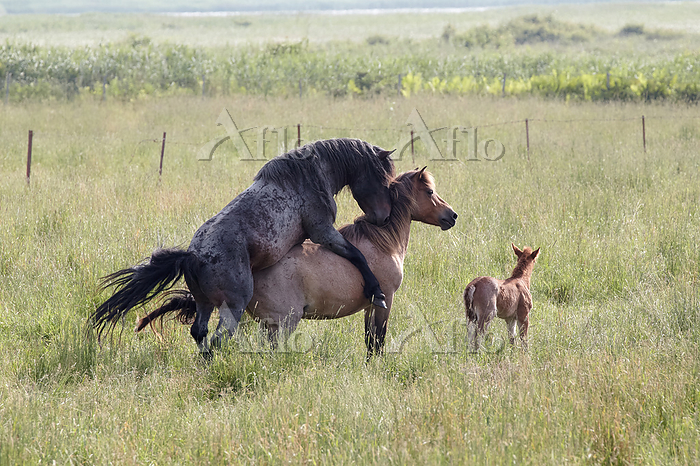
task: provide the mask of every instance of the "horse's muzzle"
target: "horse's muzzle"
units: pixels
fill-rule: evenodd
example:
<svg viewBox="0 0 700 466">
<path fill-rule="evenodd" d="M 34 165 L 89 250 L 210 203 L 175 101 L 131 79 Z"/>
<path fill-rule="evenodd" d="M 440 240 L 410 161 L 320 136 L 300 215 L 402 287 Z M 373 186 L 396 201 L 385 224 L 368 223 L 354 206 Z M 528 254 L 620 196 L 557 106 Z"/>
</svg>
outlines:
<svg viewBox="0 0 700 466">
<path fill-rule="evenodd" d="M 371 223 L 378 226 L 384 226 L 388 224 L 390 220 L 390 213 L 386 212 L 374 212 L 371 214 L 366 215 L 366 219 Z"/>
<path fill-rule="evenodd" d="M 442 215 L 439 221 L 442 231 L 447 230 L 451 228 L 456 224 L 456 220 L 458 216 L 458 214 L 451 210 Z"/>
</svg>

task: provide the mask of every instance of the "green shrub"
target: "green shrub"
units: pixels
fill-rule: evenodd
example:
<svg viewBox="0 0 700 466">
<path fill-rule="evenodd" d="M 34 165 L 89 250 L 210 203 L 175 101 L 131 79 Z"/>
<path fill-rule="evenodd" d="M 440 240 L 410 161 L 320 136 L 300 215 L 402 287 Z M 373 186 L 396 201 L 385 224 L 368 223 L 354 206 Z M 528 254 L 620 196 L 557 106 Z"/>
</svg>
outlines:
<svg viewBox="0 0 700 466">
<path fill-rule="evenodd" d="M 643 35 L 645 32 L 644 25 L 640 24 L 627 24 L 619 31 L 618 35 L 622 36 L 626 36 Z"/>
</svg>

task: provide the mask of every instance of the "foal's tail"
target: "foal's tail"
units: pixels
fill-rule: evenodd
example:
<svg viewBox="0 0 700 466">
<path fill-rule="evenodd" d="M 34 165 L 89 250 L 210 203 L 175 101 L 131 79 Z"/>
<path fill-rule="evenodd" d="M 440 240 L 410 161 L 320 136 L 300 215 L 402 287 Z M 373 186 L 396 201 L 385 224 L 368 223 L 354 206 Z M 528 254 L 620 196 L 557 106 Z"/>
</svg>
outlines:
<svg viewBox="0 0 700 466">
<path fill-rule="evenodd" d="M 470 283 L 466 288 L 464 294 L 464 300 L 466 311 L 466 316 L 469 321 L 476 323 L 477 321 L 477 316 L 473 304 L 473 298 L 476 287 L 474 284 Z"/>
<path fill-rule="evenodd" d="M 102 281 L 102 288 L 116 287 L 116 292 L 95 310 L 91 317 L 93 327 L 97 329 L 99 340 L 106 329 L 112 330 L 118 321 L 126 315 L 132 309 L 148 302 L 169 288 L 183 276 L 188 283 L 196 283 L 199 266 L 199 260 L 190 252 L 174 248 L 159 250 L 153 253 L 148 263 L 130 268 L 120 270 L 104 277 Z"/>
<path fill-rule="evenodd" d="M 139 332 L 156 319 L 162 318 L 167 314 L 178 311 L 175 318 L 183 324 L 192 324 L 196 315 L 196 303 L 192 294 L 187 290 L 172 290 L 166 292 L 167 300 L 158 308 L 139 320 L 135 330 Z"/>
</svg>

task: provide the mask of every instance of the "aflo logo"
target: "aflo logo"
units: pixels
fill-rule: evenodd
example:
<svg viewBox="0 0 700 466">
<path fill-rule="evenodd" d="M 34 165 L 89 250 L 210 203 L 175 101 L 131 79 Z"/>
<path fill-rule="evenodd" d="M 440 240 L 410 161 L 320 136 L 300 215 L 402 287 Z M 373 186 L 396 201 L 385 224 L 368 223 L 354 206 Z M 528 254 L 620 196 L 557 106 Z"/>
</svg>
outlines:
<svg viewBox="0 0 700 466">
<path fill-rule="evenodd" d="M 417 140 L 421 140 L 427 149 L 431 161 L 443 160 L 448 161 L 460 160 L 457 155 L 466 151 L 466 161 L 477 161 L 481 160 L 494 161 L 500 160 L 505 154 L 505 148 L 502 143 L 494 139 L 486 139 L 477 146 L 477 128 L 460 126 L 444 127 L 430 130 L 418 111 L 414 109 L 405 123 L 411 128 L 410 133 L 397 144 L 400 149 L 399 154 L 395 159 L 399 161 Z M 444 140 L 447 147 L 444 155 L 440 150 L 431 133 L 448 129 L 448 139 Z M 460 151 L 460 143 L 464 150 Z"/>
<path fill-rule="evenodd" d="M 505 156 L 505 146 L 493 138 L 477 142 L 477 127 L 454 126 L 429 129 L 419 112 L 414 108 L 406 122 L 407 130 L 403 131 L 396 147 L 399 149 L 393 159 L 400 160 L 408 153 L 412 155 L 416 143 L 420 141 L 426 149 L 431 161 L 455 161 L 459 160 L 470 161 L 497 161 Z M 289 126 L 276 127 L 272 126 L 264 126 L 239 129 L 227 109 L 224 108 L 216 121 L 217 125 L 225 127 L 226 135 L 214 138 L 199 149 L 198 160 L 211 160 L 216 149 L 227 140 L 231 139 L 242 161 L 265 161 L 269 159 L 268 151 L 271 144 L 276 143 L 276 154 L 286 153 L 291 147 L 288 143 Z M 256 130 L 256 150 L 254 155 L 242 134 Z M 435 132 L 448 130 L 448 138 L 443 140 L 446 150 L 441 151 L 433 136 Z M 293 147 L 298 148 L 302 143 L 299 133 Z"/>
</svg>

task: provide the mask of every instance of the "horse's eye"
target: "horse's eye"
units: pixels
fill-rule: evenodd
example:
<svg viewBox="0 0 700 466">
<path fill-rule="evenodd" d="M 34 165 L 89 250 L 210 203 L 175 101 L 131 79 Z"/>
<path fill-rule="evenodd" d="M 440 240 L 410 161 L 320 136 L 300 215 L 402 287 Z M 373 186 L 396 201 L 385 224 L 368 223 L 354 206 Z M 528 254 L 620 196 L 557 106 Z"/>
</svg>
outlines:
<svg viewBox="0 0 700 466">
<path fill-rule="evenodd" d="M 434 191 L 429 189 L 428 191 L 427 189 L 427 193 L 430 197 L 431 196 L 434 194 Z"/>
</svg>

